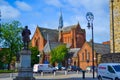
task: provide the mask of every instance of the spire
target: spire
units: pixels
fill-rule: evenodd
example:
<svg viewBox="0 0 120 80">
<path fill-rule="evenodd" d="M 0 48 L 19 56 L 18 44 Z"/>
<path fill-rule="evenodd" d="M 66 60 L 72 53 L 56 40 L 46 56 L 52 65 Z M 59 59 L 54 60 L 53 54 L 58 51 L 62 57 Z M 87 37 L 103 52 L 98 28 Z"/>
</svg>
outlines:
<svg viewBox="0 0 120 80">
<path fill-rule="evenodd" d="M 81 26 L 80 25 L 78 20 L 77 26 L 79 26 L 81 30 Z"/>
<path fill-rule="evenodd" d="M 63 25 L 63 21 L 62 12 L 60 8 L 60 16 L 59 21 L 59 25 L 58 29 L 62 29 Z"/>
<path fill-rule="evenodd" d="M 80 25 L 78 20 L 77 26 L 78 25 Z"/>
</svg>

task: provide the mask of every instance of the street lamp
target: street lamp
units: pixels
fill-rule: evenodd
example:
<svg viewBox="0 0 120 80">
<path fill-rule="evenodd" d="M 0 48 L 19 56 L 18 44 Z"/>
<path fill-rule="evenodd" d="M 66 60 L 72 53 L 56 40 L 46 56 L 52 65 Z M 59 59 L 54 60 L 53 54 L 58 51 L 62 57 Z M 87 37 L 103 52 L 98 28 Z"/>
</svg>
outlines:
<svg viewBox="0 0 120 80">
<path fill-rule="evenodd" d="M 111 7 L 112 19 L 111 17 L 112 21 L 112 34 L 113 46 L 113 53 L 115 53 L 115 47 L 114 34 L 114 15 L 113 8 L 113 4 L 114 0 L 111 0 Z"/>
<path fill-rule="evenodd" d="M 88 12 L 86 15 L 86 18 L 88 22 L 88 26 L 86 26 L 90 29 L 91 27 L 92 31 L 92 60 L 93 72 L 93 79 L 94 77 L 94 41 L 93 30 L 93 26 L 94 14 L 93 16 L 92 12 Z"/>
</svg>

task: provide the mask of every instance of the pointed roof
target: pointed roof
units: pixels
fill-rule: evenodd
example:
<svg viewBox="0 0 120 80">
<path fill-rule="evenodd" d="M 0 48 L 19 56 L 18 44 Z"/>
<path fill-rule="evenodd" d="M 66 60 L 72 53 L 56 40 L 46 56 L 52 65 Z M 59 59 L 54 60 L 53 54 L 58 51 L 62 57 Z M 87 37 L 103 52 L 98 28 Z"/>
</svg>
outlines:
<svg viewBox="0 0 120 80">
<path fill-rule="evenodd" d="M 45 53 L 45 54 L 49 54 L 51 51 L 53 49 L 59 45 L 63 44 L 64 43 L 56 42 L 52 42 L 48 41 L 45 46 L 43 50 Z"/>
<path fill-rule="evenodd" d="M 45 54 L 49 54 L 51 51 L 51 50 L 60 45 L 64 45 L 62 44 L 66 45 L 67 48 L 70 48 L 71 45 L 69 44 L 67 44 L 59 42 L 53 42 L 47 41 L 47 42 L 43 50 L 45 53 Z"/>
<path fill-rule="evenodd" d="M 95 50 L 97 54 L 98 53 L 105 54 L 110 53 L 110 45 L 108 44 L 106 44 L 94 43 L 94 52 Z M 87 42 L 90 46 L 91 47 L 92 47 L 92 43 L 91 42 Z"/>
<path fill-rule="evenodd" d="M 49 41 L 54 41 L 54 42 L 58 41 L 58 30 L 54 29 L 50 29 L 41 27 L 38 27 L 41 33 L 41 34 L 46 41 L 47 41 L 47 36 L 49 36 Z"/>
<path fill-rule="evenodd" d="M 61 30 L 64 32 L 68 32 L 75 28 L 77 28 L 79 26 L 81 30 L 81 32 L 83 32 L 84 34 L 85 30 L 86 29 L 81 29 L 79 22 L 75 25 L 73 25 L 65 27 Z"/>
</svg>

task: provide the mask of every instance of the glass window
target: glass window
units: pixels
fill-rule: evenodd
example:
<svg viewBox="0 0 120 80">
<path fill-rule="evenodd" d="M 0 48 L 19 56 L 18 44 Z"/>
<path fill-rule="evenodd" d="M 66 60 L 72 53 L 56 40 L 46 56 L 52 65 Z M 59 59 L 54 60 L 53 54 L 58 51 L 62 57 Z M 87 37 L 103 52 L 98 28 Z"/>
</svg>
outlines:
<svg viewBox="0 0 120 80">
<path fill-rule="evenodd" d="M 120 65 L 116 65 L 112 67 L 114 68 L 116 72 L 120 72 Z"/>
<path fill-rule="evenodd" d="M 87 60 L 90 60 L 90 53 L 88 51 L 87 56 Z"/>
<path fill-rule="evenodd" d="M 82 53 L 82 61 L 84 61 L 84 53 Z"/>
<path fill-rule="evenodd" d="M 111 73 L 115 73 L 112 67 L 110 66 L 108 66 L 108 71 Z"/>
<path fill-rule="evenodd" d="M 85 48 L 85 60 L 87 60 L 87 50 Z"/>
</svg>

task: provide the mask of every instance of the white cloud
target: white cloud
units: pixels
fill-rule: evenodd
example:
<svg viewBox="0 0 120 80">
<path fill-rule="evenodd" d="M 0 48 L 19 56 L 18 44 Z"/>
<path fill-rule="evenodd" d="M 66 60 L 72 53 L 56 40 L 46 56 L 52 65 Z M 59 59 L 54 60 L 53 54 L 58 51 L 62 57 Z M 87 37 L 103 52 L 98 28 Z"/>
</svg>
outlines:
<svg viewBox="0 0 120 80">
<path fill-rule="evenodd" d="M 32 7 L 26 3 L 25 2 L 17 1 L 15 3 L 18 8 L 24 11 L 28 11 L 32 10 Z"/>
<path fill-rule="evenodd" d="M 0 0 L 0 4 L 1 6 L 4 5 L 8 5 L 8 3 L 6 1 L 2 0 Z"/>
<path fill-rule="evenodd" d="M 66 0 L 68 1 L 64 0 L 65 1 L 72 6 L 74 7 L 78 7 L 77 8 L 82 6 L 87 9 L 88 7 L 88 9 L 91 8 L 89 9 L 99 8 L 104 5 L 108 2 L 110 1 L 108 0 L 91 0 L 93 1 L 89 0 L 74 0 L 76 1 L 70 0 Z"/>
<path fill-rule="evenodd" d="M 20 16 L 20 12 L 16 9 L 11 6 L 7 5 L 9 6 L 0 6 L 1 11 L 1 15 L 3 19 L 7 19 L 16 18 Z"/>
<path fill-rule="evenodd" d="M 45 2 L 46 3 L 50 5 L 52 5 L 56 7 L 61 7 L 62 5 L 60 1 L 58 0 L 44 0 Z"/>
<path fill-rule="evenodd" d="M 12 19 L 10 18 L 14 19 L 12 18 L 18 18 L 20 16 L 20 12 L 15 8 L 9 5 L 9 3 L 4 0 L 0 0 L 0 6 L 2 19 Z"/>
</svg>

